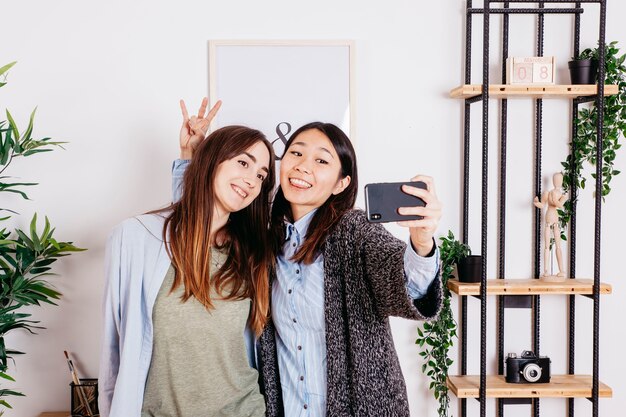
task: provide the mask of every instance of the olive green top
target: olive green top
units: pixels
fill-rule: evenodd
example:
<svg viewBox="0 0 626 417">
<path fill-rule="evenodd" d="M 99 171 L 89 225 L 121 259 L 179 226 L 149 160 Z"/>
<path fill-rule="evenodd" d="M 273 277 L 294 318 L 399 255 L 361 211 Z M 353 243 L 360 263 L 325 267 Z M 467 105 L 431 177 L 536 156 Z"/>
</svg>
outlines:
<svg viewBox="0 0 626 417">
<path fill-rule="evenodd" d="M 193 297 L 183 303 L 180 298 L 183 293 L 183 284 L 170 294 L 174 278 L 174 268 L 170 266 L 158 294 L 152 314 L 154 330 L 153 352 L 145 390 L 141 417 L 212 417 L 241 416 L 260 417 L 265 415 L 264 399 L 259 390 L 257 371 L 249 365 L 244 338 L 244 332 L 250 309 L 250 299 L 235 301 L 223 301 L 212 289 L 212 301 L 215 309 L 208 310 Z M 214 250 L 214 261 L 211 266 L 215 272 L 224 262 L 226 254 Z"/>
</svg>

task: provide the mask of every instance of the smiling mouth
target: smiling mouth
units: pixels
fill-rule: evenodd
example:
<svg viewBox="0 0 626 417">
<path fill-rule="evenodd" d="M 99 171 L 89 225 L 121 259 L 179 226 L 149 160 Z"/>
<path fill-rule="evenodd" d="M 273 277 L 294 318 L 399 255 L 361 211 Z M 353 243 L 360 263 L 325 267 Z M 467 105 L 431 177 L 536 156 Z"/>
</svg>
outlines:
<svg viewBox="0 0 626 417">
<path fill-rule="evenodd" d="M 239 187 L 233 184 L 231 186 L 234 191 L 244 199 L 249 195 L 245 192 Z"/>
<path fill-rule="evenodd" d="M 289 180 L 290 184 L 298 188 L 305 189 L 311 188 L 312 186 L 313 185 L 303 180 L 295 178 L 289 178 Z"/>
</svg>

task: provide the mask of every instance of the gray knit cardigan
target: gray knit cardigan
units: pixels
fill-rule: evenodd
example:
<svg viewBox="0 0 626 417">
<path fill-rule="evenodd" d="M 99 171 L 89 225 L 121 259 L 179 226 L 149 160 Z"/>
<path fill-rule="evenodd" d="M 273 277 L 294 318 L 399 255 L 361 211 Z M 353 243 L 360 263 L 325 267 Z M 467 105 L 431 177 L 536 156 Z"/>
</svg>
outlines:
<svg viewBox="0 0 626 417">
<path fill-rule="evenodd" d="M 416 320 L 427 320 L 435 318 L 441 307 L 442 297 L 441 280 L 438 276 L 430 286 L 426 296 L 417 300 L 411 299 L 406 293 L 403 257 L 406 244 L 393 236 L 381 225 L 367 222 L 364 211 L 352 210 L 345 214 L 326 240 L 323 250 L 325 275 L 324 292 L 327 359 L 327 417 L 369 416 L 402 417 L 409 415 L 406 387 L 391 334 L 388 317 L 395 316 Z M 260 338 L 258 348 L 262 385 L 266 399 L 268 417 L 284 416 L 284 412 L 276 351 L 275 327 L 270 321 Z"/>
</svg>

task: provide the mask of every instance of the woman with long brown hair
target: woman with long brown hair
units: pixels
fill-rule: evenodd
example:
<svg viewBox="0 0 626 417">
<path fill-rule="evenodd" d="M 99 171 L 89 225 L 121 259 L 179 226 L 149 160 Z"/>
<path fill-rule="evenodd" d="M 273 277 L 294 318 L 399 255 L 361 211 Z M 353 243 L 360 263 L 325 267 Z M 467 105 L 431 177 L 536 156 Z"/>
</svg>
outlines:
<svg viewBox="0 0 626 417">
<path fill-rule="evenodd" d="M 365 416 L 409 417 L 407 393 L 387 318 L 393 315 L 418 321 L 436 318 L 442 302 L 438 251 L 433 238 L 441 216 L 441 207 L 432 177 L 417 175 L 411 181 L 424 181 L 427 189 L 403 186 L 403 192 L 424 199 L 425 207 L 400 207 L 399 214 L 424 216 L 421 220 L 404 221 L 399 224 L 408 228 L 410 237 L 408 244 L 391 235 L 381 224 L 369 223 L 364 212 L 354 208 L 358 187 L 356 154 L 349 138 L 336 125 L 314 121 L 296 130 L 288 140 L 280 165 L 280 186 L 273 200 L 270 237 L 276 260 L 271 276 L 271 318 L 259 340 L 257 354 L 260 359 L 268 416 L 305 417 L 337 416 L 342 417 Z M 174 169 L 174 178 L 185 167 L 182 163 Z"/>
<path fill-rule="evenodd" d="M 265 416 L 265 404 L 258 385 L 258 373 L 255 368 L 254 339 L 263 329 L 269 313 L 268 275 L 274 258 L 268 246 L 269 201 L 275 182 L 273 150 L 262 132 L 242 126 L 228 126 L 214 132 L 195 149 L 195 156 L 184 174 L 182 198 L 169 207 L 126 220 L 112 232 L 107 247 L 107 282 L 104 300 L 104 333 L 99 380 L 100 390 L 99 402 L 101 417 L 197 416 Z M 181 146 L 190 140 L 197 117 L 189 118 L 182 100 L 183 124 L 181 131 Z M 198 116 L 204 121 L 205 101 Z M 208 115 L 215 114 L 216 107 Z"/>
</svg>

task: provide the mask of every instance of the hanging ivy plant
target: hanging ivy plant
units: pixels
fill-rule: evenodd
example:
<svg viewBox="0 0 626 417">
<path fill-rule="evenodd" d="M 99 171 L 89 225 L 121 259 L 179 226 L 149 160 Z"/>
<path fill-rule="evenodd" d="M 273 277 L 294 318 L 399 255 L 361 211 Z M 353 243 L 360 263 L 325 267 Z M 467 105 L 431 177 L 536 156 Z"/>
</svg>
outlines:
<svg viewBox="0 0 626 417">
<path fill-rule="evenodd" d="M 443 290 L 443 300 L 441 312 L 435 320 L 423 323 L 417 330 L 418 336 L 415 343 L 424 349 L 418 353 L 424 360 L 421 371 L 431 378 L 429 389 L 433 391 L 434 396 L 439 402 L 438 417 L 448 417 L 450 401 L 447 384 L 448 370 L 453 361 L 447 354 L 453 345 L 453 340 L 457 335 L 457 325 L 451 310 L 451 294 L 447 287 L 448 280 L 453 277 L 454 265 L 462 258 L 469 254 L 469 247 L 455 239 L 452 232 L 448 230 L 448 235 L 440 238 L 441 275 Z"/>
<path fill-rule="evenodd" d="M 616 40 L 606 45 L 605 62 L 605 84 L 615 84 L 619 87 L 616 95 L 605 96 L 603 124 L 602 153 L 602 186 L 601 195 L 603 199 L 611 192 L 610 183 L 612 178 L 621 172 L 614 168 L 615 153 L 621 146 L 618 140 L 626 135 L 626 65 L 624 65 L 626 54 L 620 56 Z M 583 175 L 584 164 L 588 163 L 592 165 L 596 165 L 597 129 L 597 110 L 595 102 L 586 107 L 580 108 L 576 119 L 577 133 L 570 143 L 570 153 L 562 164 L 564 177 L 563 186 L 565 193 L 572 189 L 571 176 L 574 175 L 577 187 L 584 190 L 586 183 L 586 179 Z M 566 203 L 564 207 L 559 213 L 562 238 L 567 239 L 563 232 L 570 219 L 577 196 L 573 195 Z M 582 51 L 578 59 L 599 59 L 599 48 L 589 48 Z M 590 177 L 596 178 L 595 171 Z M 571 149 L 574 149 L 573 155 Z"/>
</svg>

